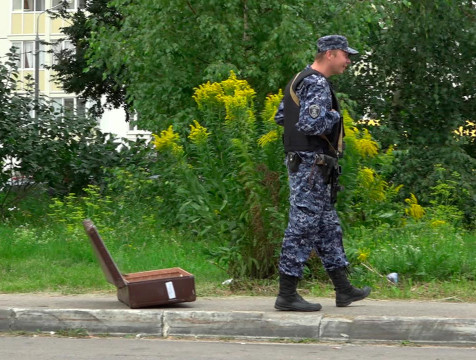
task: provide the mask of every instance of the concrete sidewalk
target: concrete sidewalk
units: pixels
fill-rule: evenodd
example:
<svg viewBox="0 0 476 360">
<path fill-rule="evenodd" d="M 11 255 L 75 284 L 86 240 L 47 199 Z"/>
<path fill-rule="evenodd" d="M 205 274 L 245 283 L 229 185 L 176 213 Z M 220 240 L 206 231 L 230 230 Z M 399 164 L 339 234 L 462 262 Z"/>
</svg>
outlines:
<svg viewBox="0 0 476 360">
<path fill-rule="evenodd" d="M 82 295 L 68 296 L 41 294 L 0 294 L 0 331 L 55 331 L 67 329 L 84 329 L 91 333 L 116 334 L 134 334 L 153 335 L 162 337 L 175 336 L 215 337 L 222 338 L 311 339 L 326 341 L 361 342 L 405 342 L 453 345 L 476 345 L 476 304 L 467 303 L 363 300 L 343 309 L 335 307 L 334 300 L 322 298 L 309 300 L 320 302 L 324 308 L 319 312 L 307 313 L 280 312 L 273 309 L 274 297 L 250 297 L 198 298 L 196 302 L 176 305 L 168 307 L 131 310 L 125 305 L 116 300 L 115 295 Z"/>
</svg>

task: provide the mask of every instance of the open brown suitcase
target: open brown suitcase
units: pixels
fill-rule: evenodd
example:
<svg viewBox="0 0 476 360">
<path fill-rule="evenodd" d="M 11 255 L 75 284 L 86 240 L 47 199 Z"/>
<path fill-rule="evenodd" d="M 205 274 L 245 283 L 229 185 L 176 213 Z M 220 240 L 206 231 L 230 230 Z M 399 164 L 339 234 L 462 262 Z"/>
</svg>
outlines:
<svg viewBox="0 0 476 360">
<path fill-rule="evenodd" d="M 117 287 L 117 298 L 131 308 L 137 308 L 146 307 L 184 302 L 192 302 L 196 300 L 194 276 L 180 268 L 175 268 L 155 270 L 128 274 L 121 274 L 99 234 L 91 220 L 87 219 L 82 222 L 91 242 L 93 249 L 98 259 L 107 281 Z"/>
</svg>

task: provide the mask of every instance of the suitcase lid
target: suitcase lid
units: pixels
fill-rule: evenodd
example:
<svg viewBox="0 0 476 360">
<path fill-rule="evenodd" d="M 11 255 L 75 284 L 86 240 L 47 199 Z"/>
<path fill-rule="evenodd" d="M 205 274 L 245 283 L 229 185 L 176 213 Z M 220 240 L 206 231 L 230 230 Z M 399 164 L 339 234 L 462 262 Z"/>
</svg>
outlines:
<svg viewBox="0 0 476 360">
<path fill-rule="evenodd" d="M 112 284 L 119 288 L 126 286 L 126 283 L 123 277 L 105 245 L 92 221 L 88 219 L 83 221 L 83 225 L 88 235 L 92 245 L 93 249 L 102 269 L 107 281 Z"/>
</svg>

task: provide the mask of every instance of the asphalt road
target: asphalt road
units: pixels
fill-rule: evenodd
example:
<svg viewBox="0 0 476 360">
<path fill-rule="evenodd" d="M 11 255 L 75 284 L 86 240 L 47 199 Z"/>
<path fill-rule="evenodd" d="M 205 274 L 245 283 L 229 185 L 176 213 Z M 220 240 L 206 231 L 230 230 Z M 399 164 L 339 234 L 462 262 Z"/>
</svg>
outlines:
<svg viewBox="0 0 476 360">
<path fill-rule="evenodd" d="M 206 341 L 143 339 L 113 338 L 64 338 L 39 336 L 33 337 L 19 336 L 21 337 L 0 336 L 0 359 L 13 360 L 61 360 L 98 359 L 102 360 L 119 359 L 150 360 L 154 359 L 181 360 L 219 359 L 232 360 L 277 360 L 282 359 L 311 360 L 330 359 L 340 360 L 379 359 L 392 360 L 396 359 L 415 360 L 443 360 L 454 359 L 463 360 L 476 359 L 476 348 L 435 347 L 427 346 L 422 347 L 402 346 L 335 344 L 298 344 Z"/>
</svg>

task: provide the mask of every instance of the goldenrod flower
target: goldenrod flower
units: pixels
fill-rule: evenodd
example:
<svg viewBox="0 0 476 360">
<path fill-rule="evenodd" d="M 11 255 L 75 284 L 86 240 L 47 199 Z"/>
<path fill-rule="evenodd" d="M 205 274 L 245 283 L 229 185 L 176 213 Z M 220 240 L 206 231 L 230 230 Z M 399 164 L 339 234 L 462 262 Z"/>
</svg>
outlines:
<svg viewBox="0 0 476 360">
<path fill-rule="evenodd" d="M 364 250 L 359 250 L 358 260 L 361 262 L 364 262 L 369 258 L 370 254 L 370 250 L 366 249 Z"/>
<path fill-rule="evenodd" d="M 258 144 L 262 147 L 264 147 L 270 143 L 271 143 L 277 140 L 278 138 L 278 134 L 277 130 L 273 130 L 263 135 L 258 139 Z"/>
<path fill-rule="evenodd" d="M 438 227 L 442 225 L 446 224 L 446 221 L 442 220 L 435 220 L 433 221 L 432 221 L 430 225 L 433 227 Z"/>
<path fill-rule="evenodd" d="M 356 138 L 356 137 L 359 133 L 359 131 L 354 125 L 354 121 L 347 110 L 344 110 L 342 116 L 343 114 L 343 118 L 345 133 L 346 134 L 345 141 L 350 144 L 355 144 Z"/>
<path fill-rule="evenodd" d="M 419 205 L 416 197 L 412 192 L 410 198 L 405 199 L 405 202 L 410 206 L 405 209 L 405 214 L 411 217 L 416 220 L 419 220 L 424 216 L 425 212 L 424 208 L 420 205 Z"/>
<path fill-rule="evenodd" d="M 175 155 L 179 155 L 183 153 L 183 147 L 180 145 L 178 143 L 180 139 L 179 135 L 173 131 L 172 125 L 170 125 L 167 130 L 161 131 L 160 135 L 153 134 L 154 138 L 153 144 L 158 151 L 165 151 L 170 150 Z"/>
<path fill-rule="evenodd" d="M 209 81 L 205 84 L 201 84 L 198 88 L 194 88 L 194 93 L 193 98 L 196 102 L 199 109 L 203 109 L 207 105 L 221 105 L 221 98 L 224 94 L 223 93 L 223 89 L 219 83 L 210 83 Z"/>
<path fill-rule="evenodd" d="M 270 123 L 275 124 L 275 123 L 274 119 L 280 103 L 283 97 L 283 94 L 281 88 L 278 93 L 279 94 L 273 94 L 269 95 L 266 97 L 264 109 L 262 113 L 262 117 L 264 121 Z"/>
<path fill-rule="evenodd" d="M 256 93 L 246 80 L 237 79 L 236 74 L 231 70 L 229 78 L 219 83 L 212 83 L 208 82 L 194 89 L 195 91 L 193 97 L 198 105 L 199 109 L 204 109 L 207 105 L 217 106 L 215 105 L 224 106 L 226 111 L 226 120 L 231 121 L 238 119 L 245 119 L 250 122 L 254 122 L 254 113 L 252 117 L 250 115 Z"/>
<path fill-rule="evenodd" d="M 344 110 L 342 116 L 343 114 L 343 119 L 344 125 L 346 128 L 350 128 L 354 125 L 354 121 L 347 110 Z"/>
<path fill-rule="evenodd" d="M 377 201 L 381 201 L 385 200 L 386 196 L 386 190 L 388 186 L 388 183 L 382 179 L 372 168 L 365 167 L 360 169 L 358 175 L 358 181 L 360 186 L 364 188 L 366 193 L 365 196 L 372 200 Z"/>
<path fill-rule="evenodd" d="M 226 113 L 225 119 L 229 121 L 233 121 L 245 117 L 249 120 L 254 120 L 254 114 L 251 119 L 249 118 L 250 112 L 249 110 L 252 105 L 251 96 L 251 91 L 243 92 L 245 91 L 238 91 L 236 96 L 222 96 L 221 99 L 225 105 Z M 255 92 L 251 89 L 253 94 Z"/>
<path fill-rule="evenodd" d="M 375 181 L 374 170 L 366 167 L 365 167 L 359 171 L 359 176 L 361 180 L 362 184 L 363 184 L 367 187 L 370 187 L 374 182 Z"/>
<path fill-rule="evenodd" d="M 357 150 L 362 157 L 373 157 L 378 154 L 378 145 L 372 138 L 368 130 L 364 128 L 364 132 L 361 138 L 356 139 L 355 143 L 356 147 Z"/>
<path fill-rule="evenodd" d="M 235 95 L 236 90 L 241 90 L 252 89 L 249 85 L 249 83 L 245 80 L 241 80 L 237 78 L 235 72 L 231 69 L 229 78 L 221 82 L 220 84 L 225 95 Z"/>
<path fill-rule="evenodd" d="M 377 155 L 379 147 L 376 141 L 372 139 L 371 135 L 367 129 L 364 129 L 362 133 L 354 125 L 354 121 L 347 110 L 343 110 L 343 118 L 346 136 L 346 142 L 354 144 L 356 149 L 360 156 L 364 157 L 373 157 Z"/>
<path fill-rule="evenodd" d="M 207 128 L 199 124 L 197 120 L 193 120 L 193 124 L 190 125 L 191 130 L 189 135 L 188 138 L 196 145 L 201 145 L 207 142 L 208 137 L 210 134 L 207 130 Z"/>
</svg>

